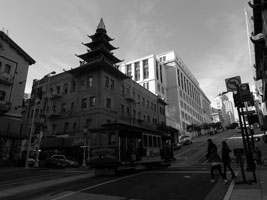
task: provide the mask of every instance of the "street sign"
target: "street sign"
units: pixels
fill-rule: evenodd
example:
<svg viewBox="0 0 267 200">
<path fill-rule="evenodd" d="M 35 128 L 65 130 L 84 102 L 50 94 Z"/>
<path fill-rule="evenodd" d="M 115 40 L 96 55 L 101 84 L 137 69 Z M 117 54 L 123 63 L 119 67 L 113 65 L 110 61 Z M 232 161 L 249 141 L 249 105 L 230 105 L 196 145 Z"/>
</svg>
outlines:
<svg viewBox="0 0 267 200">
<path fill-rule="evenodd" d="M 250 87 L 249 89 L 249 84 L 247 83 L 242 83 L 244 84 L 240 84 L 240 94 L 242 102 L 250 102 L 252 97 L 251 96 Z"/>
<path fill-rule="evenodd" d="M 241 80 L 240 76 L 236 76 L 234 77 L 230 77 L 232 78 L 225 79 L 226 87 L 228 92 L 238 91 L 238 88 L 241 83 Z"/>
</svg>

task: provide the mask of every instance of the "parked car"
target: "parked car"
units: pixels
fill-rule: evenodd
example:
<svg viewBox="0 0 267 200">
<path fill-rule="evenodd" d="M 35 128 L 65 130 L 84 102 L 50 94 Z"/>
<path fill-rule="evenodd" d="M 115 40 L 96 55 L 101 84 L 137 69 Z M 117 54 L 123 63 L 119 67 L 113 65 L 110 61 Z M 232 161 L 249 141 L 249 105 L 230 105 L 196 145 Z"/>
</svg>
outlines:
<svg viewBox="0 0 267 200">
<path fill-rule="evenodd" d="M 61 159 L 59 159 L 55 157 L 52 157 L 51 155 L 51 157 L 47 159 L 46 164 L 47 167 L 58 168 L 64 168 L 68 166 L 67 162 Z"/>
<path fill-rule="evenodd" d="M 185 145 L 189 145 L 193 143 L 192 139 L 188 136 L 181 136 L 180 139 L 180 143 L 185 146 Z"/>
<path fill-rule="evenodd" d="M 174 147 L 174 151 L 178 150 L 182 148 L 182 144 L 180 143 L 176 143 L 175 145 L 174 143 L 173 149 Z"/>
<path fill-rule="evenodd" d="M 80 164 L 76 161 L 72 161 L 74 160 L 67 159 L 65 155 L 52 155 L 51 158 L 53 159 L 60 160 L 64 162 L 65 162 L 67 167 L 78 167 L 79 165 Z"/>
</svg>

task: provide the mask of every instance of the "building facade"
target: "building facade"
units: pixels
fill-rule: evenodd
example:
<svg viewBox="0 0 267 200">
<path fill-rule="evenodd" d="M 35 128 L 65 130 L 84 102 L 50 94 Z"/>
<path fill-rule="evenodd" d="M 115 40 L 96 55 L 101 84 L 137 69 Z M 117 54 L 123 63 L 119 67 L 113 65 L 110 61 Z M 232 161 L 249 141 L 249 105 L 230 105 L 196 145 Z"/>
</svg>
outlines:
<svg viewBox="0 0 267 200">
<path fill-rule="evenodd" d="M 128 76 L 119 71 L 117 63 L 122 62 L 112 54 L 112 50 L 116 49 L 109 43 L 113 40 L 107 34 L 102 18 L 94 35 L 89 36 L 93 41 L 84 44 L 89 50 L 85 53 L 77 56 L 81 59 L 79 67 L 64 72 L 53 76 L 46 76 L 40 80 L 34 81 L 31 95 L 32 99 L 40 99 L 40 103 L 36 104 L 29 109 L 30 118 L 35 117 L 34 133 L 39 136 L 40 128 L 43 132 L 43 137 L 41 143 L 41 149 L 62 150 L 67 151 L 66 154 L 71 156 L 76 155 L 81 155 L 81 147 L 90 136 L 90 129 L 96 129 L 101 127 L 106 124 L 126 124 L 133 127 L 142 127 L 144 130 L 157 131 L 160 125 L 166 124 L 165 109 L 166 104 L 162 98 L 160 98 L 135 82 Z M 40 121 L 41 128 L 37 127 Z M 27 131 L 31 131 L 29 125 Z"/>
<path fill-rule="evenodd" d="M 124 63 L 120 66 L 120 70 L 141 85 L 155 94 L 165 99 L 168 104 L 166 110 L 166 124 L 171 127 L 177 130 L 175 137 L 175 142 L 178 142 L 178 136 L 187 133 L 187 126 L 191 124 L 196 124 L 211 123 L 212 120 L 209 100 L 199 86 L 198 82 L 182 61 L 176 54 L 174 51 L 169 51 L 171 52 L 148 56 Z"/>
<path fill-rule="evenodd" d="M 216 117 L 216 121 L 216 122 L 221 122 L 222 127 L 226 127 L 232 123 L 236 122 L 234 112 L 233 104 L 226 95 L 219 95 L 213 99 L 212 105 L 218 112 L 219 117 Z M 217 120 L 218 118 L 220 120 L 218 121 Z M 215 115 L 213 112 L 213 116 Z M 217 113 L 216 111 L 215 113 Z"/>
<path fill-rule="evenodd" d="M 10 160 L 8 159 L 17 156 L 18 148 L 19 144 L 23 138 L 28 136 L 22 132 L 22 126 L 21 122 L 22 116 L 22 110 L 24 94 L 25 87 L 28 71 L 29 66 L 36 62 L 19 46 L 4 32 L 0 31 L 0 160 Z"/>
<path fill-rule="evenodd" d="M 255 84 L 255 91 L 254 95 L 255 103 L 255 108 L 258 116 L 260 128 L 267 131 L 267 111 L 266 107 L 267 99 L 267 57 L 267 29 L 266 25 L 267 19 L 267 9 L 265 0 L 254 0 L 247 3 L 250 7 L 249 13 L 247 13 L 247 25 L 248 31 L 250 35 L 248 35 L 250 41 L 251 63 L 254 72 L 253 76 Z"/>
</svg>

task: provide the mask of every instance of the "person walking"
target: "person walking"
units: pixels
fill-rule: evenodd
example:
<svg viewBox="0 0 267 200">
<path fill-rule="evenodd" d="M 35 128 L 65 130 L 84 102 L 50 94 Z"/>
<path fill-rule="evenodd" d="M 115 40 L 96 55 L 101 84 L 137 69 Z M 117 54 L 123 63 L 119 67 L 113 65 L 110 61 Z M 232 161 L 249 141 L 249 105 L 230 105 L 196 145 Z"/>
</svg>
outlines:
<svg viewBox="0 0 267 200">
<path fill-rule="evenodd" d="M 262 165 L 261 152 L 259 148 L 257 147 L 256 146 L 255 153 L 255 158 L 256 162 L 258 165 Z"/>
<path fill-rule="evenodd" d="M 227 168 L 230 170 L 232 177 L 230 178 L 234 179 L 236 176 L 230 164 L 231 162 L 230 156 L 230 152 L 232 151 L 227 144 L 226 141 L 223 141 L 222 144 L 222 152 L 221 150 L 222 155 L 222 159 L 224 170 L 224 179 L 226 183 L 227 181 L 227 173 L 226 175 Z"/>
<path fill-rule="evenodd" d="M 213 173 L 217 170 L 222 178 L 224 178 L 224 176 L 221 169 L 221 159 L 217 152 L 217 146 L 213 143 L 214 142 L 210 139 L 207 140 L 208 144 L 207 152 L 206 156 L 209 162 L 211 162 L 211 170 L 210 168 L 211 176 L 211 181 L 209 182 L 215 182 L 215 173 Z"/>
</svg>

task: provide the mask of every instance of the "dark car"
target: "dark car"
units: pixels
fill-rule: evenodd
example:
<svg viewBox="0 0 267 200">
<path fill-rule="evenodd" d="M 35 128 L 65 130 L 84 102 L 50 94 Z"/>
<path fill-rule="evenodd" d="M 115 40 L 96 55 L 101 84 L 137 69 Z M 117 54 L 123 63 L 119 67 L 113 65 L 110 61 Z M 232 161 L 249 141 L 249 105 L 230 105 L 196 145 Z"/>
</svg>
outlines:
<svg viewBox="0 0 267 200">
<path fill-rule="evenodd" d="M 55 158 L 51 156 L 48 160 L 47 158 L 46 165 L 47 167 L 58 168 L 64 168 L 68 166 L 67 162 L 66 162 L 63 160 L 56 158 Z"/>
<path fill-rule="evenodd" d="M 65 155 L 52 155 L 51 158 L 54 159 L 59 160 L 65 162 L 67 167 L 78 167 L 79 165 L 80 164 L 76 161 L 72 161 L 74 160 L 67 159 Z"/>
</svg>

